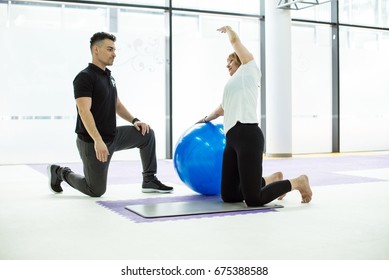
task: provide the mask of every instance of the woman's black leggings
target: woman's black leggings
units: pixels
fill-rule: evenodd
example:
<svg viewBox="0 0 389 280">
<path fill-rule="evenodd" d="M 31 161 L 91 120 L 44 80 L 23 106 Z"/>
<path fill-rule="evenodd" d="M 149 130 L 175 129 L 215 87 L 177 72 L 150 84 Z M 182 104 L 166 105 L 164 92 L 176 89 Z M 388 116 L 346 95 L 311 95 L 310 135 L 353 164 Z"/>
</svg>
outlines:
<svg viewBox="0 0 389 280">
<path fill-rule="evenodd" d="M 291 191 L 291 184 L 289 180 L 280 181 L 265 185 L 265 181 L 262 175 L 262 166 L 264 147 L 264 136 L 258 124 L 243 124 L 239 122 L 229 130 L 226 136 L 226 145 L 223 156 L 221 190 L 221 195 L 224 202 L 240 202 L 245 201 L 246 205 L 250 207 L 261 206 L 266 204 L 272 201 L 281 195 Z"/>
</svg>

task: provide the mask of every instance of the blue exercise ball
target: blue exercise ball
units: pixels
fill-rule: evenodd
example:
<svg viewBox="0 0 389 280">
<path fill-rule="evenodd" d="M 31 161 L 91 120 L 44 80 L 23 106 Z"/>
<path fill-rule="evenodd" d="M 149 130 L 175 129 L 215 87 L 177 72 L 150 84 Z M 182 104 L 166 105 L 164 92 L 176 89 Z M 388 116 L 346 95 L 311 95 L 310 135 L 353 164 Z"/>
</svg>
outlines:
<svg viewBox="0 0 389 280">
<path fill-rule="evenodd" d="M 220 194 L 223 152 L 225 147 L 226 142 L 222 124 L 214 124 L 209 122 L 207 123 L 198 123 L 191 127 L 182 134 L 176 145 L 174 156 L 174 166 L 181 180 L 191 189 L 196 192 L 205 195 L 216 195 Z"/>
</svg>

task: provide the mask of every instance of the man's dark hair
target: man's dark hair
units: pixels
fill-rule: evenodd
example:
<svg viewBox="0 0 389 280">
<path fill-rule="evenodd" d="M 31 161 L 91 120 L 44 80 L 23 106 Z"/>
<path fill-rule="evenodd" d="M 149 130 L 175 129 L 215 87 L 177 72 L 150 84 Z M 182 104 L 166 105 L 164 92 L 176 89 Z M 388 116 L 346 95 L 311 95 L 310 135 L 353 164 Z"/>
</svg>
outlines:
<svg viewBox="0 0 389 280">
<path fill-rule="evenodd" d="M 90 46 L 91 50 L 92 48 L 95 44 L 97 44 L 106 39 L 112 40 L 114 42 L 116 41 L 116 37 L 112 34 L 111 34 L 104 32 L 97 32 L 91 37 L 90 42 Z"/>
</svg>

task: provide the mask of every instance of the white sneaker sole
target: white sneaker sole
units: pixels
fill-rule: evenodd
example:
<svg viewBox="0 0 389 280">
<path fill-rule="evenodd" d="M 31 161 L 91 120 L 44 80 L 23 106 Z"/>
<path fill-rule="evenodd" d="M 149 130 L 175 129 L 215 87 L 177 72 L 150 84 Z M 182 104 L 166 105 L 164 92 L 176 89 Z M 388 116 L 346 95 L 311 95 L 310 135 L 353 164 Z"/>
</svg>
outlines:
<svg viewBox="0 0 389 280">
<path fill-rule="evenodd" d="M 149 189 L 146 188 L 142 189 L 142 192 L 145 193 L 170 193 L 174 190 L 165 190 L 151 189 L 151 188 Z"/>
</svg>

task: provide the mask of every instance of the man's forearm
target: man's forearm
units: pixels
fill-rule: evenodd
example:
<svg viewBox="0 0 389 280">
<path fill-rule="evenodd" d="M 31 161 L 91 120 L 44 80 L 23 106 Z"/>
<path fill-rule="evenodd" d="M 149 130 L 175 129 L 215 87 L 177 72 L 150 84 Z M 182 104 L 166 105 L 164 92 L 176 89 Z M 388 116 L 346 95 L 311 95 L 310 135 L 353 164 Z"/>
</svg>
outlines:
<svg viewBox="0 0 389 280">
<path fill-rule="evenodd" d="M 120 103 L 121 104 L 117 106 L 117 110 L 116 111 L 118 116 L 119 116 L 125 120 L 131 123 L 133 123 L 133 120 L 136 118 Z"/>
<path fill-rule="evenodd" d="M 96 126 L 92 113 L 90 111 L 87 111 L 79 113 L 82 121 L 87 131 L 90 136 L 94 141 L 95 142 L 101 140 L 102 140 L 102 138 Z"/>
</svg>

